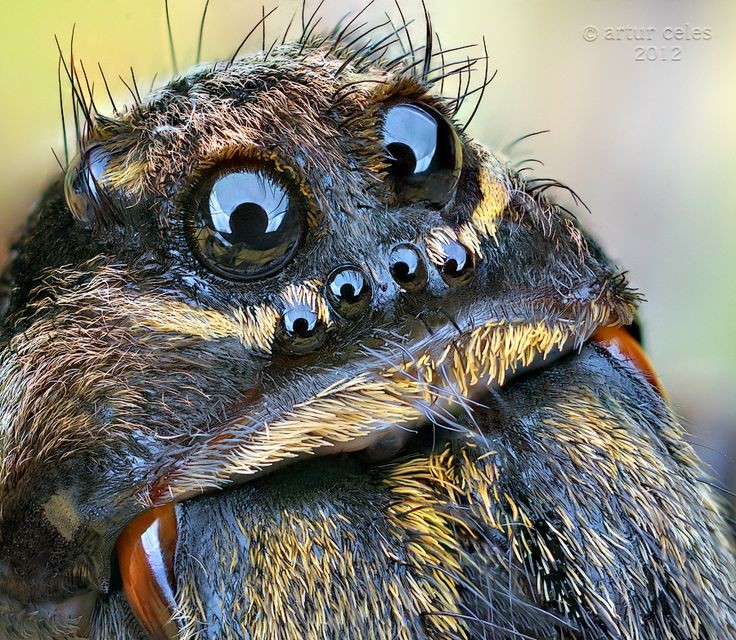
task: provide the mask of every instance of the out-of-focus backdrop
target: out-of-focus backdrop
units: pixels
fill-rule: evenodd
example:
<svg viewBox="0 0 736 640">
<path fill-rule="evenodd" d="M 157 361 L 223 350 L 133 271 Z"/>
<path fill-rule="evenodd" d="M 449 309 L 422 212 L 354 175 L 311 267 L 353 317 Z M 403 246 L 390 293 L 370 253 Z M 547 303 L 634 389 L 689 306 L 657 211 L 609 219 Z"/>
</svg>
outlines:
<svg viewBox="0 0 736 640">
<path fill-rule="evenodd" d="M 575 188 L 593 212 L 579 215 L 649 300 L 641 311 L 648 351 L 678 410 L 690 426 L 697 451 L 733 486 L 736 461 L 736 292 L 736 3 L 725 0 L 560 0 L 426 0 L 445 49 L 486 39 L 493 69 L 499 70 L 468 132 L 497 149 L 521 135 L 548 128 L 551 132 L 530 138 L 513 150 L 514 158 L 536 157 L 545 163 L 539 175 L 555 177 Z M 83 59 L 102 112 L 109 108 L 97 67 L 101 62 L 118 103 L 125 103 L 127 91 L 118 76 L 129 78 L 132 65 L 141 89 L 169 78 L 172 72 L 163 0 L 127 0 L 123 3 L 88 0 L 5 2 L 0 23 L 0 239 L 5 242 L 44 186 L 60 172 L 49 149 L 63 153 L 56 78 L 58 57 L 54 33 L 67 52 L 72 28 L 76 24 L 75 57 Z M 262 13 L 261 4 L 248 0 L 211 0 L 204 31 L 203 60 L 228 57 Z M 183 70 L 193 62 L 204 0 L 169 0 L 178 64 Z M 267 22 L 267 44 L 280 35 L 294 12 L 300 23 L 301 1 L 284 0 Z M 319 28 L 331 26 L 347 12 L 365 7 L 364 0 L 325 0 Z M 363 16 L 376 24 L 399 14 L 391 0 L 375 0 Z M 408 19 L 415 18 L 414 40 L 421 44 L 424 19 L 420 0 L 399 0 Z M 245 49 L 260 48 L 260 30 Z M 315 0 L 307 0 L 307 14 L 317 6 Z M 466 117 L 473 109 L 472 98 L 463 110 Z"/>
</svg>

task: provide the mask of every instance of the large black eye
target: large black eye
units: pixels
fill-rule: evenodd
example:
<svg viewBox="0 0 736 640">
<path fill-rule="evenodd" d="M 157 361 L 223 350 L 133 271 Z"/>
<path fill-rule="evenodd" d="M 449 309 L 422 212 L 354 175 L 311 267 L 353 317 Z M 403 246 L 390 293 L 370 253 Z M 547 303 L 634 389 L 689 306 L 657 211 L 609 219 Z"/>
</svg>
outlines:
<svg viewBox="0 0 736 640">
<path fill-rule="evenodd" d="M 389 155 L 389 176 L 393 183 L 399 200 L 403 202 L 427 202 L 438 207 L 443 206 L 449 199 L 458 181 L 462 165 L 462 153 L 460 141 L 452 125 L 437 111 L 425 105 L 401 104 L 392 107 L 387 111 L 383 126 L 383 143 Z"/>
<path fill-rule="evenodd" d="M 248 280 L 269 275 L 283 267 L 295 253 L 303 233 L 302 216 L 299 206 L 300 200 L 292 196 L 292 191 L 278 180 L 257 170 L 241 169 L 216 176 L 202 191 L 199 205 L 191 218 L 191 233 L 196 250 L 204 265 L 222 277 L 238 280 Z"/>
</svg>

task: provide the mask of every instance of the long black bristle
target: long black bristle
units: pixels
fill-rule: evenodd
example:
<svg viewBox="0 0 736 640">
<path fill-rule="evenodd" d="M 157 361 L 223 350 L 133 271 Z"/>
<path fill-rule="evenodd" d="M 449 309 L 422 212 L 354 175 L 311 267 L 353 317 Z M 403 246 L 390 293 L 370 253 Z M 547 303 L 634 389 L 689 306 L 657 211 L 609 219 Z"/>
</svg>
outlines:
<svg viewBox="0 0 736 640">
<path fill-rule="evenodd" d="M 62 59 L 60 54 L 57 66 L 58 96 L 59 96 L 59 105 L 61 118 L 64 152 L 65 166 L 69 166 L 69 159 L 67 135 L 66 121 L 63 97 L 61 74 Z"/>
<path fill-rule="evenodd" d="M 422 0 L 422 4 L 425 20 L 425 45 L 424 62 L 422 72 L 422 81 L 426 83 L 433 55 L 433 44 L 434 40 L 432 23 L 430 15 L 426 6 L 425 0 Z"/>
<path fill-rule="evenodd" d="M 523 141 L 532 137 L 548 133 L 551 131 L 549 129 L 545 129 L 529 133 L 516 138 L 506 145 L 501 149 L 501 153 L 505 154 L 509 152 L 512 148 Z"/>
<path fill-rule="evenodd" d="M 341 48 L 341 52 L 347 52 L 351 50 L 355 44 L 356 44 L 373 32 L 386 26 L 389 22 L 384 22 L 359 33 L 355 38 L 347 43 Z M 371 42 L 367 43 L 361 48 L 355 50 L 350 54 L 348 59 L 351 61 L 366 54 L 367 49 L 371 46 Z M 341 72 L 346 65 L 343 65 L 338 72 L 338 74 Z"/>
<path fill-rule="evenodd" d="M 468 58 L 463 61 L 459 61 L 455 63 L 448 63 L 446 68 L 451 69 L 438 76 L 430 78 L 430 83 L 435 84 L 456 75 L 460 76 L 464 73 L 468 72 L 468 81 L 478 61 L 484 59 L 482 58 Z"/>
<path fill-rule="evenodd" d="M 264 61 L 268 60 L 269 57 L 276 46 L 278 42 L 279 38 L 280 37 L 276 37 L 273 41 L 267 50 L 264 56 Z"/>
<path fill-rule="evenodd" d="M 170 53 L 172 65 L 173 73 L 174 75 L 178 75 L 178 65 L 175 51 L 172 27 L 170 17 L 169 5 L 169 1 L 165 0 L 165 11 Z"/>
<path fill-rule="evenodd" d="M 296 13 L 293 13 L 291 17 L 283 34 L 283 36 L 281 40 L 282 47 L 285 43 L 292 25 L 296 17 Z"/>
<path fill-rule="evenodd" d="M 265 9 L 265 5 L 262 5 L 262 10 L 261 27 L 262 35 L 261 50 L 264 51 L 266 47 L 266 32 Z"/>
<path fill-rule="evenodd" d="M 410 31 L 407 28 L 406 32 L 410 55 L 411 53 L 412 61 L 415 62 L 416 58 L 415 49 L 411 37 Z M 398 0 L 394 0 L 394 3 L 398 11 L 404 26 L 407 27 L 407 21 Z"/>
<path fill-rule="evenodd" d="M 139 91 L 136 78 L 133 67 L 131 65 L 130 70 L 132 85 L 135 91 L 135 95 L 137 99 L 137 104 L 141 104 L 142 100 L 141 95 Z"/>
<path fill-rule="evenodd" d="M 278 7 L 274 7 L 260 19 L 246 35 L 240 43 L 230 58 L 226 65 L 226 69 L 230 67 L 234 62 L 237 56 L 245 45 L 248 40 L 266 19 L 276 11 Z"/>
<path fill-rule="evenodd" d="M 316 25 L 313 25 L 313 23 L 325 1 L 326 0 L 320 0 L 320 1 L 310 16 L 306 23 L 303 23 L 302 32 L 298 41 L 302 44 L 301 52 L 311 33 Z M 317 20 L 318 23 L 321 19 L 321 18 Z"/>
<path fill-rule="evenodd" d="M 80 58 L 79 62 L 85 82 L 85 84 L 89 98 L 90 112 L 95 114 L 99 112 L 98 111 L 94 99 L 94 84 L 90 84 L 90 82 L 83 62 Z"/>
<path fill-rule="evenodd" d="M 441 68 L 444 70 L 446 67 L 445 53 L 443 49 L 439 34 L 436 32 L 435 36 L 437 40 L 441 62 Z M 440 84 L 440 89 L 439 91 L 442 96 L 444 93 L 444 85 L 445 77 L 439 78 Z"/>
<path fill-rule="evenodd" d="M 66 167 L 67 165 L 68 167 L 68 161 L 66 162 L 66 166 L 61 162 L 61 161 L 53 147 L 51 147 L 51 151 L 60 169 L 62 174 L 66 174 Z"/>
<path fill-rule="evenodd" d="M 204 6 L 200 22 L 197 45 L 196 56 L 195 60 L 198 65 L 201 61 L 201 54 L 205 21 L 207 13 L 210 0 L 206 0 Z"/>
<path fill-rule="evenodd" d="M 70 40 L 70 53 L 69 62 L 68 66 L 63 56 L 58 39 L 55 37 L 56 42 L 59 52 L 62 56 L 62 61 L 65 71 L 70 83 L 73 94 L 79 104 L 78 105 L 85 117 L 85 122 L 90 127 L 92 123 L 91 115 L 88 109 L 83 96 L 81 92 L 74 66 L 74 44 L 76 29 L 76 24 L 73 24 Z"/>
<path fill-rule="evenodd" d="M 391 25 L 392 29 L 393 29 L 393 33 L 398 34 L 402 31 L 406 31 L 409 25 L 411 25 L 414 21 L 410 21 L 408 25 L 402 25 L 399 27 L 397 27 L 388 12 L 384 12 L 385 16 Z M 402 52 L 406 53 L 407 51 L 404 45 L 403 40 L 398 41 L 402 51 Z"/>
<path fill-rule="evenodd" d="M 98 67 L 110 102 L 114 113 L 117 114 L 118 112 L 117 107 L 112 95 L 106 76 L 100 63 L 98 61 Z"/>
<path fill-rule="evenodd" d="M 77 147 L 81 149 L 81 146 L 84 135 L 82 129 L 79 114 L 80 110 L 84 117 L 85 125 L 88 130 L 92 127 L 92 118 L 81 93 L 78 84 L 78 76 L 74 70 L 74 39 L 76 28 L 76 23 L 72 28 L 70 43 L 70 60 L 68 65 L 57 36 L 55 34 L 54 38 L 59 55 L 59 59 L 65 74 L 70 84 L 71 93 L 72 111 L 74 122 L 75 139 Z"/>
<path fill-rule="evenodd" d="M 470 85 L 472 78 L 472 72 L 469 68 L 467 74 L 465 81 L 465 85 L 458 88 L 463 90 L 462 91 L 457 102 L 455 106 L 455 114 L 456 116 L 460 109 L 463 105 L 465 100 L 470 92 Z M 470 65 L 470 58 L 468 58 L 468 62 Z"/>
<path fill-rule="evenodd" d="M 468 65 L 468 60 L 460 60 L 458 61 L 452 61 L 427 70 L 428 74 L 435 73 L 442 70 L 446 67 L 452 67 L 460 65 Z M 405 66 L 402 70 L 403 73 L 408 73 L 420 65 L 424 65 L 424 60 L 418 60 L 413 63 Z M 466 45 L 461 47 L 457 47 L 443 51 L 437 52 L 440 54 L 445 54 L 473 47 L 476 45 Z M 475 62 L 484 59 L 483 55 L 472 59 L 467 59 L 471 62 Z"/>
<path fill-rule="evenodd" d="M 338 34 L 335 38 L 329 52 L 331 54 L 337 49 L 344 38 L 352 34 L 352 31 L 348 34 L 350 28 L 357 20 L 376 0 L 370 0 L 361 10 L 355 13 Z"/>
<path fill-rule="evenodd" d="M 477 90 L 479 90 L 480 94 L 471 115 L 465 123 L 461 130 L 463 132 L 468 128 L 477 113 L 485 93 L 487 86 L 492 82 L 498 72 L 495 70 L 490 79 L 488 78 L 489 68 L 489 59 L 486 41 L 485 37 L 483 37 L 483 47 L 486 61 L 484 71 L 484 77 L 482 85 Z"/>
<path fill-rule="evenodd" d="M 393 69 L 401 65 L 407 58 L 411 57 L 413 61 L 411 64 L 407 64 L 402 68 L 402 72 L 406 73 L 408 69 L 411 69 L 421 64 L 421 61 L 416 59 L 416 54 L 422 52 L 424 48 L 423 44 L 422 46 L 417 48 L 412 51 L 405 52 L 395 57 L 394 59 L 387 61 L 386 69 Z"/>
<path fill-rule="evenodd" d="M 133 101 L 136 106 L 139 104 L 137 94 L 133 89 L 131 85 L 120 75 L 118 77 L 123 84 L 127 89 L 131 96 Z"/>
</svg>

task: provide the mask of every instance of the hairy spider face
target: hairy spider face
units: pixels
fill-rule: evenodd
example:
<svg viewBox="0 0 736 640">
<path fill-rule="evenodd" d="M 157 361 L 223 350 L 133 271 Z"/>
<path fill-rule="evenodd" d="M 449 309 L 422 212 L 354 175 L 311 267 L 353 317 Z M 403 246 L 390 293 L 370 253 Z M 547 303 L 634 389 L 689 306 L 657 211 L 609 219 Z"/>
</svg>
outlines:
<svg viewBox="0 0 736 640">
<path fill-rule="evenodd" d="M 49 189 L 11 267 L 14 287 L 4 325 L 0 390 L 0 631 L 60 638 L 73 627 L 96 638 L 323 637 L 379 638 L 469 637 L 714 638 L 734 624 L 733 606 L 724 602 L 736 574 L 722 516 L 698 473 L 693 457 L 632 340 L 599 329 L 631 324 L 636 297 L 571 216 L 503 161 L 466 136 L 452 116 L 458 102 L 442 98 L 415 66 L 353 54 L 328 38 L 195 69 L 115 118 L 96 116 L 62 186 Z"/>
</svg>

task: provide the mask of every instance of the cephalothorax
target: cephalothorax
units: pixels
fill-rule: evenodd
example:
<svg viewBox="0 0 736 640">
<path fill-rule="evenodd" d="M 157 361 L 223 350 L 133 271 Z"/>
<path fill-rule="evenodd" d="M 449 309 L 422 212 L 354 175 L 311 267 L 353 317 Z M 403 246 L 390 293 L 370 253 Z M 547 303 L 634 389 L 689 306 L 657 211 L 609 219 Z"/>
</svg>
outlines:
<svg viewBox="0 0 736 640">
<path fill-rule="evenodd" d="M 329 36 L 316 38 L 308 24 L 303 40 L 237 59 L 197 67 L 124 112 L 107 117 L 91 113 L 78 157 L 45 196 L 15 251 L 0 345 L 0 636 L 7 638 L 535 638 L 723 639 L 736 637 L 735 564 L 724 516 L 637 346 L 621 327 L 632 324 L 637 296 L 570 214 L 547 197 L 547 182 L 525 181 L 516 167 L 466 136 L 452 116 L 459 100 L 440 97 L 435 79 L 453 70 L 431 53 L 431 31 L 423 53 L 389 57 L 385 48 L 402 30 L 359 47 L 352 23 Z"/>
</svg>

